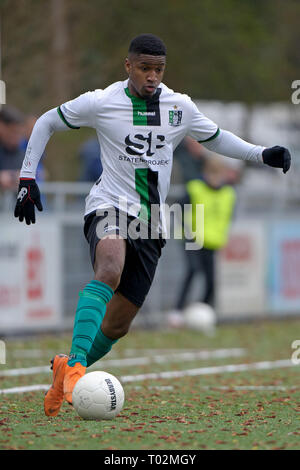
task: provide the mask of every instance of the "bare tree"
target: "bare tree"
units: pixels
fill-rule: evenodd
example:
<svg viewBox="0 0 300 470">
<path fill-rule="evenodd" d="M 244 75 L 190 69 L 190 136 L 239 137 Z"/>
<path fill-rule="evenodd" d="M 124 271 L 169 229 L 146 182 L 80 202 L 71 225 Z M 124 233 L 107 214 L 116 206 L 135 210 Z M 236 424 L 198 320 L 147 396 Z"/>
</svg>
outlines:
<svg viewBox="0 0 300 470">
<path fill-rule="evenodd" d="M 51 18 L 50 17 L 51 28 L 51 61 L 49 69 L 51 74 L 51 90 L 52 99 L 58 103 L 65 101 L 68 95 L 69 60 L 68 55 L 68 46 L 69 40 L 66 13 L 66 4 L 65 0 L 51 0 L 50 5 L 50 12 Z"/>
</svg>

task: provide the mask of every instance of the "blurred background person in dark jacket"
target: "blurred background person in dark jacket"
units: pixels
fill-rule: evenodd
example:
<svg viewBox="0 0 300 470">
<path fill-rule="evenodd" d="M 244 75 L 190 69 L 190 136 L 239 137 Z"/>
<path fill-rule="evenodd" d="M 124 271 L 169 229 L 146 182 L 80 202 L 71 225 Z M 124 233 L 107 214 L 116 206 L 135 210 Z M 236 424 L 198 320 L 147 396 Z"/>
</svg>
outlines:
<svg viewBox="0 0 300 470">
<path fill-rule="evenodd" d="M 84 142 L 81 146 L 79 150 L 80 166 L 80 174 L 79 181 L 85 181 L 94 182 L 100 177 L 102 172 L 101 155 L 101 151 L 98 139 L 93 137 Z"/>
<path fill-rule="evenodd" d="M 24 118 L 23 114 L 13 106 L 3 105 L 0 111 L 0 189 L 9 189 L 16 190 L 18 185 L 19 173 L 24 157 L 24 150 L 22 150 L 20 143 L 22 138 Z"/>
</svg>

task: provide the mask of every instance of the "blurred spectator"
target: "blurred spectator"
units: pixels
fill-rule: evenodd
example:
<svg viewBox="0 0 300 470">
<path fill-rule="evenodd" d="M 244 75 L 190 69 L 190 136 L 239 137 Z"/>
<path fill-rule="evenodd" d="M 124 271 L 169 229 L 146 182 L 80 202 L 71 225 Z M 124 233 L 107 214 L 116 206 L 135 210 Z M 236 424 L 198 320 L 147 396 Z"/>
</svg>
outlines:
<svg viewBox="0 0 300 470">
<path fill-rule="evenodd" d="M 176 168 L 176 163 L 178 163 L 180 174 L 180 178 L 181 182 L 185 182 L 191 179 L 196 175 L 200 175 L 203 169 L 203 165 L 206 153 L 207 152 L 202 145 L 190 137 L 186 137 L 179 144 L 174 152 L 174 162 Z"/>
<path fill-rule="evenodd" d="M 227 184 L 228 172 L 229 168 L 222 157 L 213 155 L 206 158 L 203 173 L 203 178 L 190 180 L 186 185 L 186 197 L 181 201 L 181 205 L 187 204 L 191 204 L 192 208 L 190 212 L 185 215 L 184 225 L 190 232 L 192 231 L 195 235 L 194 241 L 201 247 L 202 243 L 201 231 L 202 227 L 196 225 L 195 212 L 195 208 L 196 204 L 204 204 L 204 233 L 203 248 L 196 250 L 185 250 L 186 268 L 186 274 L 180 290 L 175 311 L 170 313 L 168 318 L 169 324 L 175 326 L 175 322 L 179 327 L 182 319 L 181 312 L 185 305 L 187 297 L 195 275 L 199 273 L 204 276 L 205 284 L 205 288 L 201 297 L 199 296 L 199 301 L 214 306 L 215 296 L 215 256 L 216 252 L 225 246 L 227 242 L 229 229 L 232 219 L 236 197 L 235 190 L 231 185 Z"/>
<path fill-rule="evenodd" d="M 22 138 L 20 142 L 20 147 L 24 153 L 25 154 L 28 143 L 34 126 L 37 120 L 37 117 L 33 115 L 28 115 L 27 117 L 26 115 L 23 125 L 23 134 Z M 36 179 L 37 182 L 41 182 L 45 181 L 46 177 L 46 171 L 43 164 L 43 161 L 45 157 L 45 152 L 42 156 L 37 168 Z"/>
<path fill-rule="evenodd" d="M 0 109 L 0 188 L 5 189 L 12 189 L 16 190 L 18 185 L 19 173 L 24 157 L 24 150 L 21 149 L 20 144 L 22 136 L 24 117 L 20 111 L 11 106 L 5 105 Z"/>
<path fill-rule="evenodd" d="M 246 163 L 241 160 L 230 158 L 224 157 L 223 156 L 225 165 L 224 168 L 225 175 L 224 176 L 224 183 L 231 185 L 236 185 L 240 183 L 242 178 L 243 173 L 245 168 L 245 164 Z"/>
<path fill-rule="evenodd" d="M 93 137 L 84 142 L 80 148 L 79 154 L 81 165 L 80 181 L 84 181 L 95 182 L 100 176 L 102 172 L 101 155 L 101 151 L 98 139 Z"/>
</svg>

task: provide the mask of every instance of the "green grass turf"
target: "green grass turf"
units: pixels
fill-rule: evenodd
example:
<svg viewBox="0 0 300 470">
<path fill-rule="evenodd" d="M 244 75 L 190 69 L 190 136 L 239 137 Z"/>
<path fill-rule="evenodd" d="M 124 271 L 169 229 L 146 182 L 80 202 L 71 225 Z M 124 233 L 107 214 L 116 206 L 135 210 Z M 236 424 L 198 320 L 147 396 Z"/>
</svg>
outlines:
<svg viewBox="0 0 300 470">
<path fill-rule="evenodd" d="M 7 395 L 0 395 L 0 449 L 102 449 L 111 450 L 150 449 L 154 450 L 187 449 L 300 449 L 300 402 L 299 367 L 284 369 L 231 373 L 167 380 L 148 381 L 124 384 L 126 399 L 124 408 L 118 417 L 111 421 L 83 421 L 70 406 L 65 403 L 58 417 L 50 419 L 43 415 L 43 392 Z M 116 376 L 170 370 L 183 370 L 211 365 L 229 364 L 291 358 L 291 343 L 296 339 L 300 339 L 299 321 L 295 321 L 220 326 L 212 339 L 199 333 L 188 331 L 132 331 L 118 343 L 108 358 L 143 356 L 150 354 L 144 349 L 175 349 L 179 351 L 187 349 L 247 348 L 247 355 L 237 358 L 214 359 L 162 364 L 105 369 Z M 0 366 L 0 371 L 17 367 L 30 367 L 38 365 L 46 365 L 52 352 L 69 352 L 70 335 L 55 335 L 7 341 L 7 366 Z M 0 388 L 46 383 L 50 383 L 51 375 L 47 373 L 20 377 L 0 377 Z M 240 390 L 233 388 L 239 386 L 262 386 L 285 387 L 285 390 Z M 22 350 L 41 350 L 41 358 L 22 358 Z"/>
</svg>

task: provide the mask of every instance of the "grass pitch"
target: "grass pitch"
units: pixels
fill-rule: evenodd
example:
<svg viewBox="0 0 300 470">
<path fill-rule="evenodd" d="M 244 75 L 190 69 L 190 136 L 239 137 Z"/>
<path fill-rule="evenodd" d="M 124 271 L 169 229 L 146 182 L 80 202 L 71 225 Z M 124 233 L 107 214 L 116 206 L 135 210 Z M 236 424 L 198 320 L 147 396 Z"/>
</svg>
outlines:
<svg viewBox="0 0 300 470">
<path fill-rule="evenodd" d="M 150 449 L 154 450 L 225 449 L 300 449 L 300 401 L 299 366 L 284 368 L 236 372 L 166 379 L 143 380 L 124 383 L 125 405 L 119 416 L 111 421 L 85 421 L 78 417 L 74 409 L 65 403 L 57 418 L 47 418 L 43 412 L 43 391 L 12 394 L 0 393 L 0 449 L 90 449 L 121 450 Z M 212 339 L 199 333 L 185 330 L 175 331 L 133 331 L 117 343 L 106 360 L 117 360 L 106 364 L 104 359 L 95 369 L 106 370 L 120 379 L 124 376 L 169 371 L 183 371 L 205 367 L 289 359 L 292 353 L 291 344 L 295 339 L 300 339 L 299 321 L 294 321 L 220 326 Z M 29 339 L 6 341 L 7 351 L 7 364 L 0 366 L 0 389 L 51 383 L 51 371 L 27 375 L 1 376 L 6 371 L 17 368 L 26 368 L 46 365 L 55 353 L 69 351 L 71 335 L 33 337 Z M 176 355 L 185 351 L 215 350 L 222 348 L 244 348 L 244 356 L 183 360 Z M 131 359 L 131 365 L 125 362 L 124 358 Z M 159 357 L 165 358 L 160 363 Z"/>
</svg>

